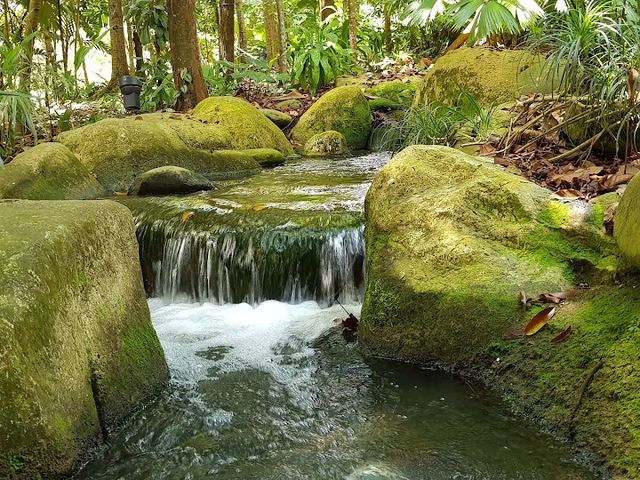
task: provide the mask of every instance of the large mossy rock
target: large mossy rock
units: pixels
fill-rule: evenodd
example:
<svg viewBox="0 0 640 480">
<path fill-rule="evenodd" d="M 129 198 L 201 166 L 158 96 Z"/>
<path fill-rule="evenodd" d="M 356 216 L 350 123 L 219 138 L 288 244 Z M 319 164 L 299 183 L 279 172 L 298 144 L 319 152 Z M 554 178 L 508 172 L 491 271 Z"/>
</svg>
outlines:
<svg viewBox="0 0 640 480">
<path fill-rule="evenodd" d="M 113 428 L 146 399 L 160 388 L 169 377 L 161 345 L 151 323 L 143 287 L 133 217 L 126 207 L 110 201 L 6 201 L 0 202 L 0 399 L 0 478 L 25 479 L 54 478 L 69 471 L 90 445 Z"/>
<path fill-rule="evenodd" d="M 178 114 L 150 114 L 129 118 L 105 119 L 97 123 L 63 133 L 57 139 L 70 149 L 88 170 L 95 174 L 97 179 L 110 192 L 128 190 L 137 176 L 154 168 L 170 165 L 186 168 L 212 179 L 244 175 L 258 171 L 259 166 L 251 157 L 233 149 L 240 143 L 237 138 L 243 136 L 241 131 L 234 132 L 227 123 L 211 124 L 200 122 Z M 256 117 L 268 123 L 274 130 L 279 129 L 256 111 Z M 265 146 L 272 144 L 265 140 Z"/>
<path fill-rule="evenodd" d="M 326 157 L 344 155 L 348 153 L 348 149 L 346 139 L 340 132 L 334 131 L 328 131 L 314 135 L 305 145 L 304 150 L 304 156 L 317 157 Z"/>
<path fill-rule="evenodd" d="M 614 218 L 614 235 L 621 251 L 633 266 L 640 269 L 640 175 L 636 175 L 629 184 L 621 199 Z"/>
<path fill-rule="evenodd" d="M 184 194 L 213 189 L 211 182 L 201 175 L 180 167 L 172 166 L 166 166 L 154 169 L 144 173 L 137 179 L 131 188 L 128 193 L 135 195 L 157 195 Z"/>
<path fill-rule="evenodd" d="M 304 145 L 315 135 L 327 131 L 334 130 L 343 134 L 350 149 L 358 150 L 366 147 L 372 128 L 372 118 L 370 109 L 366 98 L 358 86 L 346 86 L 336 88 L 326 93 L 307 110 L 293 129 L 291 135 L 293 141 Z"/>
<path fill-rule="evenodd" d="M 483 104 L 500 103 L 512 101 L 524 94 L 537 93 L 550 93 L 552 88 L 550 80 L 546 74 L 543 57 L 519 50 L 497 50 L 481 47 L 465 47 L 453 51 L 439 58 L 424 78 L 417 91 L 415 105 L 421 106 L 433 103 L 446 104 L 454 104 L 463 91 L 470 93 Z"/>
<path fill-rule="evenodd" d="M 495 339 L 499 339 L 507 328 L 522 319 L 523 312 L 519 300 L 521 290 L 533 297 L 545 292 L 561 291 L 574 284 L 580 276 L 606 276 L 615 261 L 605 253 L 612 245 L 595 228 L 573 229 L 572 208 L 552 200 L 550 192 L 479 158 L 469 156 L 455 149 L 435 146 L 413 146 L 404 150 L 386 165 L 375 178 L 366 198 L 368 283 L 362 314 L 360 339 L 373 353 L 423 361 L 463 362 L 469 360 Z"/>
<path fill-rule="evenodd" d="M 412 77 L 405 81 L 397 80 L 382 82 L 366 90 L 365 93 L 372 96 L 387 100 L 387 101 L 397 105 L 398 104 L 409 107 L 413 104 L 418 84 L 420 80 L 416 77 Z"/>
<path fill-rule="evenodd" d="M 0 170 L 0 198 L 28 199 L 33 200 L 68 200 L 91 199 L 96 198 L 105 194 L 105 190 L 68 148 L 59 143 L 43 143 L 20 154 L 10 163 Z"/>
<path fill-rule="evenodd" d="M 292 147 L 282 131 L 270 120 L 251 104 L 245 100 L 233 97 L 210 97 L 199 103 L 194 109 L 192 113 L 194 120 L 204 121 L 208 125 L 221 127 L 229 136 L 230 143 L 227 148 L 238 150 L 262 148 L 272 148 L 287 155 L 292 153 Z"/>
</svg>

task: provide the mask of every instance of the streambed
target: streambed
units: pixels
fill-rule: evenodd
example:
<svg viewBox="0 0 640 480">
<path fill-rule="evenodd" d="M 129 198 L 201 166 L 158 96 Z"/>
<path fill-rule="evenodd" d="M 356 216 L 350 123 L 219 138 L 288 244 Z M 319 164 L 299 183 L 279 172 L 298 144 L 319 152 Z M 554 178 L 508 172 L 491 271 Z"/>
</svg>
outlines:
<svg viewBox="0 0 640 480">
<path fill-rule="evenodd" d="M 336 161 L 312 161 L 292 164 L 246 179 L 227 182 L 214 192 L 184 197 L 121 200 L 136 214 L 146 281 L 153 322 L 164 348 L 173 378 L 170 387 L 157 399 L 138 412 L 74 478 L 81 479 L 294 479 L 380 479 L 479 480 L 596 479 L 576 462 L 568 449 L 511 415 L 497 398 L 478 386 L 444 374 L 407 365 L 362 359 L 356 343 L 346 342 L 334 322 L 345 313 L 331 301 L 336 291 L 351 310 L 358 314 L 364 287 L 363 199 L 373 174 L 388 159 L 384 154 Z"/>
</svg>

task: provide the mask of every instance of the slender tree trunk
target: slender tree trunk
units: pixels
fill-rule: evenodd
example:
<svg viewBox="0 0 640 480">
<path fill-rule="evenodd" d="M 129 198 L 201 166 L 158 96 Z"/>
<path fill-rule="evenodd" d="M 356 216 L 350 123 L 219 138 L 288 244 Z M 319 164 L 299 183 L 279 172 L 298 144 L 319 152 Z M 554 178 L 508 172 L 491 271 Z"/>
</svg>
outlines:
<svg viewBox="0 0 640 480">
<path fill-rule="evenodd" d="M 393 41 L 391 28 L 392 24 L 390 8 L 389 6 L 385 4 L 384 9 L 384 32 L 385 48 L 387 53 L 392 53 L 393 49 Z"/>
<path fill-rule="evenodd" d="M 68 38 L 64 30 L 63 18 L 62 11 L 61 1 L 57 0 L 56 4 L 57 8 L 57 17 L 59 33 L 60 38 L 63 61 L 63 71 L 67 73 L 69 65 L 68 50 L 69 47 L 68 42 Z"/>
<path fill-rule="evenodd" d="M 234 10 L 235 4 L 234 0 L 221 0 L 219 5 L 219 51 L 220 59 L 230 62 L 234 62 L 234 53 L 235 41 L 234 26 L 235 17 Z"/>
<path fill-rule="evenodd" d="M 242 52 L 247 51 L 248 43 L 247 41 L 245 21 L 243 9 L 243 0 L 235 0 L 235 5 L 236 17 L 238 28 L 238 44 L 239 48 Z M 244 62 L 244 55 L 243 53 L 240 55 L 240 59 Z"/>
<path fill-rule="evenodd" d="M 180 111 L 191 109 L 209 95 L 203 78 L 196 27 L 195 14 L 195 0 L 168 0 L 169 28 L 169 34 L 171 50 L 171 61 L 175 84 L 180 94 L 176 107 Z M 190 75 L 192 81 L 186 82 L 183 78 L 183 70 Z"/>
<path fill-rule="evenodd" d="M 129 62 L 129 72 L 136 72 L 136 63 L 135 50 L 133 38 L 133 27 L 130 22 L 126 22 L 127 38 L 127 51 Z"/>
<path fill-rule="evenodd" d="M 42 33 L 45 47 L 46 57 L 46 65 L 52 70 L 57 69 L 56 56 L 54 44 L 52 40 L 52 36 L 51 32 L 47 29 L 42 29 Z"/>
<path fill-rule="evenodd" d="M 116 86 L 120 77 L 124 76 L 129 74 L 129 67 L 127 59 L 122 4 L 121 0 L 108 0 L 109 8 L 110 42 L 110 50 L 112 61 L 112 69 L 111 80 L 112 88 Z"/>
<path fill-rule="evenodd" d="M 357 36 L 358 22 L 359 4 L 359 0 L 346 0 L 347 2 L 348 13 L 349 23 L 349 36 L 350 48 L 355 52 L 358 48 Z"/>
<path fill-rule="evenodd" d="M 277 71 L 284 72 L 283 63 L 283 51 L 282 38 L 280 30 L 281 25 L 280 20 L 278 4 L 278 0 L 263 0 L 263 15 L 265 28 L 265 32 L 267 52 L 267 58 L 275 67 Z"/>
<path fill-rule="evenodd" d="M 336 11 L 335 6 L 335 0 L 320 0 L 320 12 L 321 20 L 323 21 L 325 20 Z"/>
<path fill-rule="evenodd" d="M 11 32 L 9 18 L 9 7 L 8 0 L 3 0 L 3 7 L 4 29 L 4 42 L 7 47 L 11 47 Z"/>
<path fill-rule="evenodd" d="M 288 41 L 287 34 L 285 13 L 284 4 L 284 0 L 276 0 L 276 3 L 278 15 L 278 25 L 280 40 L 279 46 L 280 48 L 278 60 L 278 67 L 280 72 L 286 72 L 288 69 L 288 64 L 286 52 L 286 49 Z"/>
<path fill-rule="evenodd" d="M 136 26 L 133 32 L 133 39 L 135 58 L 135 72 L 140 73 L 143 67 L 143 47 L 138 31 L 138 27 Z"/>
<path fill-rule="evenodd" d="M 38 30 L 38 26 L 40 21 L 41 10 L 42 4 L 42 0 L 30 0 L 24 28 L 24 37 L 28 37 Z M 33 39 L 25 45 L 24 56 L 24 62 L 20 77 L 20 88 L 26 91 L 29 91 L 31 76 L 34 47 L 35 40 Z"/>
</svg>

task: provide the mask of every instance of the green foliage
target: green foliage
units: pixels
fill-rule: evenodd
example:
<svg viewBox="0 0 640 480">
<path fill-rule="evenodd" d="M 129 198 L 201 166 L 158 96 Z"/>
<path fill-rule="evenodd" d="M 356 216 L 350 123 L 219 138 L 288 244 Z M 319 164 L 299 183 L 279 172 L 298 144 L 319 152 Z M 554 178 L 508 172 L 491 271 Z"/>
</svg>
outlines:
<svg viewBox="0 0 640 480">
<path fill-rule="evenodd" d="M 35 111 L 31 100 L 31 96 L 23 92 L 17 91 L 6 90 L 0 92 L 0 121 L 2 124 L 2 129 L 0 132 L 0 152 L 3 156 L 12 153 L 15 146 L 16 138 L 23 133 L 24 129 L 28 130 L 34 138 L 38 137 L 35 122 Z"/>
<path fill-rule="evenodd" d="M 292 40 L 293 50 L 292 54 L 294 62 L 293 70 L 291 76 L 291 81 L 294 85 L 298 85 L 315 95 L 320 87 L 328 86 L 335 81 L 338 76 L 352 72 L 353 66 L 350 51 L 335 30 L 335 26 L 332 22 L 328 22 L 323 25 L 319 25 L 315 22 L 311 22 L 305 25 L 301 26 Z"/>
</svg>

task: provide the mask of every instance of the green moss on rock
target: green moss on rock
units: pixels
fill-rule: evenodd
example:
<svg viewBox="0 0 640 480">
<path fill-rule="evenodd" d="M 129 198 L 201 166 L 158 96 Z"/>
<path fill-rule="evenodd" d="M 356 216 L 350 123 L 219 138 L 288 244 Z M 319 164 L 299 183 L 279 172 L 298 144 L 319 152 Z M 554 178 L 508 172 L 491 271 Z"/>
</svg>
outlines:
<svg viewBox="0 0 640 480">
<path fill-rule="evenodd" d="M 293 129 L 291 135 L 293 141 L 303 145 L 307 143 L 314 135 L 327 131 L 334 130 L 343 134 L 347 142 L 348 147 L 356 150 L 365 148 L 372 128 L 372 118 L 368 103 L 360 88 L 355 86 L 345 86 L 336 88 L 326 93 L 315 102 L 300 119 L 298 123 Z"/>
<path fill-rule="evenodd" d="M 395 80 L 386 82 L 382 82 L 366 90 L 365 93 L 372 96 L 377 97 L 408 107 L 412 105 L 413 103 L 417 88 L 418 80 L 416 76 L 415 79 L 407 80 Z"/>
<path fill-rule="evenodd" d="M 619 203 L 614 219 L 614 235 L 620 249 L 632 265 L 640 270 L 640 175 L 636 175 L 629 184 Z"/>
<path fill-rule="evenodd" d="M 132 216 L 124 206 L 108 201 L 59 202 L 3 201 L 0 205 L 0 396 L 0 477 L 17 479 L 54 478 L 69 471 L 90 444 L 100 439 L 102 431 L 112 429 L 168 379 L 168 371 L 160 344 L 151 323 L 142 283 Z"/>
<path fill-rule="evenodd" d="M 270 109 L 259 109 L 259 112 L 265 116 L 277 126 L 282 129 L 288 127 L 292 123 L 293 119 L 289 114 L 282 112 L 278 110 Z"/>
<path fill-rule="evenodd" d="M 230 125 L 208 125 L 179 115 L 152 114 L 128 118 L 108 119 L 77 129 L 62 133 L 57 140 L 68 147 L 88 170 L 95 174 L 97 179 L 110 192 L 128 190 L 137 176 L 154 168 L 170 165 L 186 168 L 212 179 L 234 177 L 256 172 L 260 167 L 253 159 L 239 152 L 223 150 L 227 148 L 234 149 L 239 142 L 235 136 L 241 136 L 241 131 L 233 132 Z M 255 112 L 258 118 L 268 121 Z"/>
<path fill-rule="evenodd" d="M 243 99 L 232 97 L 210 97 L 199 103 L 194 109 L 192 113 L 194 119 L 204 122 L 209 125 L 215 125 L 229 133 L 230 137 L 230 142 L 227 148 L 240 150 L 260 148 L 272 148 L 287 155 L 292 153 L 292 148 L 286 137 L 276 125 L 262 114 L 252 105 Z"/>
<path fill-rule="evenodd" d="M 368 285 L 362 312 L 361 340 L 372 352 L 423 361 L 433 360 L 455 362 L 468 360 L 501 335 L 507 327 L 520 320 L 522 313 L 518 299 L 521 289 L 532 296 L 549 291 L 560 291 L 599 268 L 603 258 L 610 256 L 607 243 L 593 244 L 591 235 L 572 225 L 570 208 L 552 201 L 550 192 L 483 160 L 446 147 L 415 146 L 407 148 L 386 165 L 375 178 L 366 200 Z"/>
<path fill-rule="evenodd" d="M 263 167 L 273 167 L 284 164 L 286 159 L 284 155 L 280 152 L 276 150 L 268 148 L 263 148 L 257 149 L 244 150 L 243 153 L 251 157 L 259 164 Z"/>
<path fill-rule="evenodd" d="M 481 47 L 465 47 L 453 51 L 439 58 L 424 78 L 417 91 L 415 105 L 420 106 L 434 103 L 453 104 L 463 91 L 467 91 L 484 104 L 499 103 L 511 101 L 523 94 L 551 92 L 551 82 L 545 73 L 544 58 L 525 51 L 509 50 L 497 50 Z"/>
<path fill-rule="evenodd" d="M 203 176 L 186 169 L 174 166 L 165 166 L 156 168 L 142 174 L 135 182 L 128 193 L 135 195 L 155 195 L 184 194 L 213 189 L 213 185 Z"/>
<path fill-rule="evenodd" d="M 340 132 L 334 131 L 327 131 L 315 135 L 305 144 L 304 151 L 304 156 L 321 157 L 327 157 L 332 156 L 345 155 L 348 151 L 347 143 L 345 137 Z"/>
<path fill-rule="evenodd" d="M 39 200 L 59 200 L 92 199 L 105 194 L 105 190 L 68 148 L 59 143 L 42 143 L 20 154 L 10 163 L 0 170 L 0 198 L 9 198 Z"/>
</svg>

